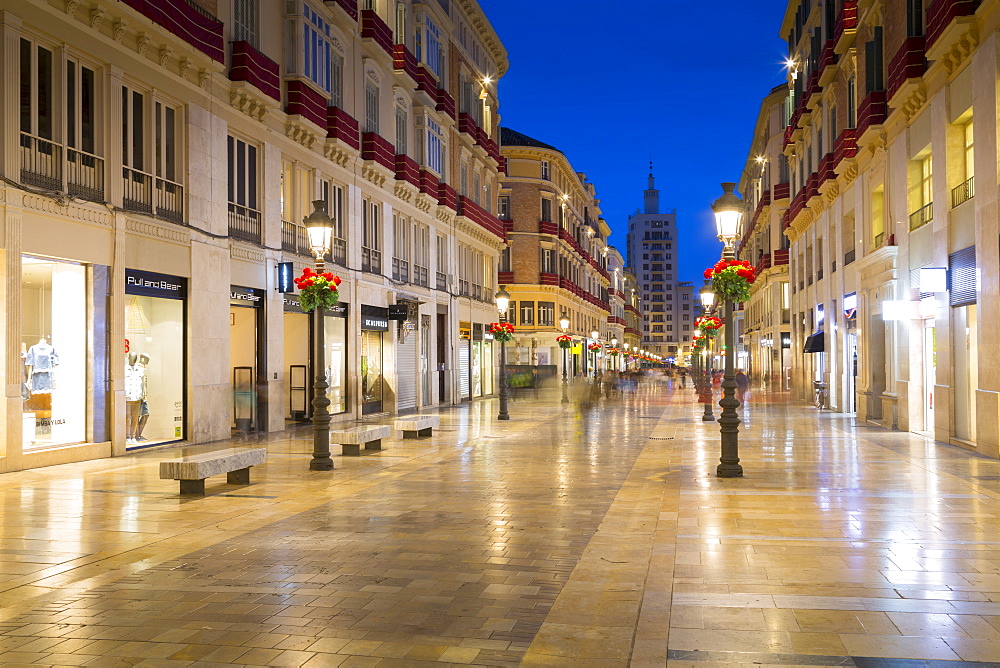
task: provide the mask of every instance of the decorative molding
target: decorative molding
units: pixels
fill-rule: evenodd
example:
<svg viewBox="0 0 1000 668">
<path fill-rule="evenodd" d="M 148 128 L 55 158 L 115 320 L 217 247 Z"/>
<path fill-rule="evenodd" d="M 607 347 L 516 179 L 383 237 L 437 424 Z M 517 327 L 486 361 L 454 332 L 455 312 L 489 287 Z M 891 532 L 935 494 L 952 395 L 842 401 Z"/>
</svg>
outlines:
<svg viewBox="0 0 1000 668">
<path fill-rule="evenodd" d="M 311 150 L 318 138 L 316 133 L 306 125 L 295 121 L 289 120 L 286 124 L 285 130 L 286 136 L 307 148 Z"/>
<path fill-rule="evenodd" d="M 265 260 L 265 254 L 261 251 L 241 245 L 237 245 L 237 242 L 232 242 L 230 249 L 231 258 L 245 260 L 254 263 L 262 264 Z"/>
<path fill-rule="evenodd" d="M 80 3 L 76 0 L 67 0 L 65 4 L 65 13 L 71 16 L 75 15 L 76 10 Z"/>
<path fill-rule="evenodd" d="M 22 207 L 50 214 L 60 215 L 65 217 L 106 227 L 113 227 L 113 219 L 110 213 L 105 209 L 101 211 L 75 205 L 65 204 L 51 198 L 26 193 L 22 198 Z"/>
<path fill-rule="evenodd" d="M 198 86 L 203 89 L 207 89 L 209 84 L 211 80 L 211 74 L 208 70 L 204 69 L 200 69 L 198 73 Z"/>
<path fill-rule="evenodd" d="M 362 177 L 379 187 L 383 187 L 388 179 L 386 171 L 371 164 L 366 164 L 371 161 L 366 161 L 366 163 L 362 169 Z"/>
<path fill-rule="evenodd" d="M 436 218 L 441 221 L 447 224 L 453 224 L 456 218 L 456 213 L 446 206 L 438 205 L 436 211 Z"/>
<path fill-rule="evenodd" d="M 147 50 L 151 42 L 148 36 L 144 33 L 139 33 L 137 41 L 137 50 L 140 56 L 145 56 Z"/>
<path fill-rule="evenodd" d="M 969 23 L 969 30 L 961 35 L 951 43 L 947 51 L 941 56 L 941 60 L 949 76 L 962 67 L 975 51 L 979 44 L 979 40 L 978 31 L 974 23 Z"/>
<path fill-rule="evenodd" d="M 331 138 L 327 138 L 324 148 L 324 155 L 327 159 L 341 167 L 347 168 L 353 153 L 348 151 L 338 140 Z"/>
<path fill-rule="evenodd" d="M 190 230 L 173 228 L 162 225 L 149 221 L 131 218 L 127 218 L 125 222 L 125 226 L 128 231 L 151 238 L 170 241 L 182 244 L 189 244 L 191 240 Z"/>
<path fill-rule="evenodd" d="M 173 50 L 168 46 L 161 46 L 159 54 L 159 63 L 161 67 L 166 67 L 168 61 L 174 54 Z"/>
<path fill-rule="evenodd" d="M 121 43 L 128 29 L 128 23 L 124 19 L 120 19 L 114 23 L 114 39 L 116 42 Z"/>
<path fill-rule="evenodd" d="M 414 201 L 416 208 L 425 213 L 429 213 L 431 209 L 436 203 L 434 199 L 424 193 L 420 193 Z"/>
<path fill-rule="evenodd" d="M 404 202 L 410 203 L 415 193 L 415 190 L 411 184 L 403 181 L 396 181 L 394 192 L 395 196 Z"/>
<path fill-rule="evenodd" d="M 92 29 L 97 30 L 99 29 L 102 22 L 107 15 L 104 9 L 100 7 L 93 7 L 90 13 L 90 21 Z"/>
<path fill-rule="evenodd" d="M 927 94 L 926 87 L 922 82 L 914 88 L 898 108 L 903 113 L 905 121 L 908 125 L 912 121 L 922 109 L 927 100 Z"/>
<path fill-rule="evenodd" d="M 268 112 L 269 106 L 261 95 L 254 93 L 255 89 L 244 82 L 234 82 L 230 90 L 230 104 L 244 114 L 258 121 L 263 121 Z M 206 81 L 210 78 L 209 74 L 203 70 Z"/>
<path fill-rule="evenodd" d="M 186 57 L 180 60 L 179 68 L 180 76 L 183 78 L 187 78 L 188 73 L 194 68 L 194 62 L 190 58 Z"/>
</svg>

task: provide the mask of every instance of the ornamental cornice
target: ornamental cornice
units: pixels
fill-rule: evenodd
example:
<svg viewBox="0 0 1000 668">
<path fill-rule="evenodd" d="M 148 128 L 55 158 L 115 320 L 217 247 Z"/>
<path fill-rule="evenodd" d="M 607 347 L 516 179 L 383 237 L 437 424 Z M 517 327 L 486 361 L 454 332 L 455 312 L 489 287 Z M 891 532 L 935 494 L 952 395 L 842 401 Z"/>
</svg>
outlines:
<svg viewBox="0 0 1000 668">
<path fill-rule="evenodd" d="M 268 102 L 268 98 L 262 94 L 253 86 L 245 82 L 240 81 L 232 83 L 230 88 L 229 103 L 240 112 L 257 121 L 263 121 L 272 107 Z"/>
<path fill-rule="evenodd" d="M 365 162 L 362 168 L 362 177 L 366 180 L 381 188 L 384 187 L 390 173 L 383 167 L 371 160 Z"/>
<path fill-rule="evenodd" d="M 437 205 L 437 200 L 426 193 L 419 192 L 414 201 L 416 208 L 425 213 L 430 213 L 432 207 Z"/>
<path fill-rule="evenodd" d="M 409 182 L 396 180 L 393 194 L 401 201 L 407 203 L 413 203 L 414 195 L 419 191 L 411 184 Z"/>
<path fill-rule="evenodd" d="M 127 218 L 125 222 L 125 227 L 128 231 L 138 235 L 156 239 L 169 241 L 185 245 L 189 245 L 191 241 L 191 237 L 190 230 L 184 228 L 180 229 L 176 228 L 172 228 L 149 221 L 131 218 Z"/>
<path fill-rule="evenodd" d="M 84 222 L 106 227 L 113 227 L 113 218 L 110 212 L 103 207 L 99 210 L 72 204 L 66 204 L 48 197 L 25 193 L 22 197 L 22 204 L 24 208 L 49 214 L 58 215 Z"/>
<path fill-rule="evenodd" d="M 339 140 L 334 138 L 327 138 L 323 151 L 325 158 L 343 168 L 347 168 L 352 158 L 357 157 L 357 152 Z"/>
<path fill-rule="evenodd" d="M 285 134 L 294 141 L 311 150 L 319 138 L 318 134 L 310 124 L 300 121 L 294 119 L 294 117 L 289 117 L 285 127 Z"/>
<path fill-rule="evenodd" d="M 898 246 L 892 245 L 885 245 L 854 261 L 855 267 L 863 287 L 871 289 L 897 278 L 898 269 L 897 265 L 898 253 Z"/>
<path fill-rule="evenodd" d="M 230 254 L 233 259 L 239 259 L 254 263 L 261 264 L 265 262 L 265 254 L 261 251 L 255 248 L 244 246 L 235 240 L 231 240 Z"/>
<path fill-rule="evenodd" d="M 790 222 L 789 230 L 794 230 L 797 237 L 806 231 L 815 219 L 815 213 L 810 207 L 804 207 L 796 217 Z"/>
<path fill-rule="evenodd" d="M 444 205 L 438 205 L 436 209 L 435 215 L 438 220 L 449 225 L 454 223 L 456 219 L 456 212 Z"/>
</svg>

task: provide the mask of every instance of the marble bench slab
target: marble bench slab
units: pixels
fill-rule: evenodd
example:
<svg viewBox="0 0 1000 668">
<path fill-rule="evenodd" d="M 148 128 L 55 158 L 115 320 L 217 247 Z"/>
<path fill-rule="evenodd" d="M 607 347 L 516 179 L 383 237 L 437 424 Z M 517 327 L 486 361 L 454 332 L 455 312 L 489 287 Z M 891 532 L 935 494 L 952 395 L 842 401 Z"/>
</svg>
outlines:
<svg viewBox="0 0 1000 668">
<path fill-rule="evenodd" d="M 413 416 L 396 419 L 394 422 L 395 429 L 403 432 L 403 437 L 409 439 L 432 435 L 432 428 L 440 426 L 440 417 L 436 415 L 426 415 L 424 416 Z"/>
<path fill-rule="evenodd" d="M 342 444 L 342 455 L 360 455 L 360 447 L 363 443 L 366 450 L 381 450 L 381 439 L 391 437 L 391 428 L 387 425 L 374 424 L 370 425 L 362 425 L 345 429 L 330 431 L 331 442 Z"/>
<path fill-rule="evenodd" d="M 180 481 L 181 494 L 204 494 L 204 479 L 215 475 L 227 472 L 227 481 L 231 484 L 249 484 L 249 470 L 252 466 L 266 462 L 266 449 L 231 448 L 227 449 L 194 455 L 160 462 L 159 475 L 160 479 L 172 479 Z"/>
</svg>

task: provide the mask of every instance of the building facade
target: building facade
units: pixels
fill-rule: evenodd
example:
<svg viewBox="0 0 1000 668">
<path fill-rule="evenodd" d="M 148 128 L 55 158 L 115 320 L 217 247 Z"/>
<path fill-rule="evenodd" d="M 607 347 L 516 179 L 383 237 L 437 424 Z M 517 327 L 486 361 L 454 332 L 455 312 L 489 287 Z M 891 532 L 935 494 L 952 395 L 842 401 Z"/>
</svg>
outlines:
<svg viewBox="0 0 1000 668">
<path fill-rule="evenodd" d="M 589 352 L 587 347 L 595 341 L 591 333 L 598 332 L 597 342 L 606 344 L 612 337 L 610 294 L 612 277 L 608 269 L 610 228 L 601 216 L 594 185 L 588 182 L 584 174 L 575 170 L 563 153 L 555 147 L 505 127 L 501 131 L 502 152 L 507 171 L 503 179 L 499 207 L 508 229 L 509 247 L 501 256 L 499 282 L 506 285 L 511 297 L 508 319 L 515 327 L 513 364 L 550 366 L 562 369 L 562 354 L 554 338 L 560 334 L 559 321 L 564 314 L 570 321 L 568 333 L 576 339 L 566 360 L 569 375 L 592 373 L 596 369 L 607 369 L 607 358 Z"/>
<path fill-rule="evenodd" d="M 998 29 L 1000 2 L 947 0 L 918 3 L 902 0 L 842 1 L 825 5 L 790 2 L 780 31 L 789 42 L 790 90 L 784 149 L 789 165 L 792 199 L 784 220 L 790 241 L 793 386 L 800 398 L 811 398 L 814 380 L 826 388 L 828 407 L 892 428 L 915 431 L 995 457 L 1000 456 L 1000 379 L 997 355 L 982 329 L 997 318 L 1000 266 L 997 190 Z"/>
<path fill-rule="evenodd" d="M 365 414 L 402 412 L 476 396 L 475 367 L 459 353 L 494 317 L 495 266 L 506 234 L 494 211 L 502 160 L 498 146 L 496 81 L 507 68 L 506 53 L 476 2 L 282 2 L 180 0 L 71 2 L 1 0 L 0 19 L 4 48 L 0 186 L 6 282 L 0 307 L 6 316 L 4 370 L 7 382 L 1 471 L 121 454 L 128 449 L 173 441 L 210 442 L 240 431 L 276 431 L 311 412 L 310 327 L 294 293 L 278 293 L 279 263 L 290 263 L 295 274 L 312 262 L 301 221 L 320 199 L 336 222 L 328 267 L 342 278 L 340 307 L 326 313 L 326 363 L 335 421 L 354 420 Z M 491 394 L 493 386 L 481 378 L 477 394 Z"/>
<path fill-rule="evenodd" d="M 746 206 L 743 237 L 738 247 L 739 257 L 754 264 L 757 278 L 752 288 L 750 300 L 743 305 L 742 316 L 741 358 L 739 362 L 756 385 L 773 390 L 788 390 L 792 372 L 789 267 L 789 239 L 784 233 L 782 222 L 789 203 L 789 191 L 787 161 L 782 152 L 788 87 L 781 85 L 772 90 L 762 101 L 739 188 Z"/>
<path fill-rule="evenodd" d="M 627 263 L 635 273 L 643 306 L 642 339 L 641 348 L 665 358 L 684 357 L 688 351 L 694 318 L 690 292 L 678 291 L 679 282 L 677 264 L 680 252 L 676 221 L 676 210 L 660 211 L 659 192 L 655 187 L 651 164 L 651 172 L 648 177 L 648 187 L 644 192 L 644 207 L 629 218 L 627 237 Z M 682 306 L 683 294 L 688 294 L 687 310 Z"/>
</svg>

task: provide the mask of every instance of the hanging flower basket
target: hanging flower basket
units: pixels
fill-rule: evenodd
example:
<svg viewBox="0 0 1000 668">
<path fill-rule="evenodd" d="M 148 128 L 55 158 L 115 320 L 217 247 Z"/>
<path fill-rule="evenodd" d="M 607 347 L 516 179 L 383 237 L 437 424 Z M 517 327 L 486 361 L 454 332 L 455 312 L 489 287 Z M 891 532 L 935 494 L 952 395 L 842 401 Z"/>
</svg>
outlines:
<svg viewBox="0 0 1000 668">
<path fill-rule="evenodd" d="M 750 287 L 755 279 L 754 269 L 749 262 L 738 260 L 728 260 L 722 259 L 714 266 L 705 270 L 704 277 L 712 280 L 712 288 L 718 298 L 735 303 L 748 301 L 750 297 Z"/>
<path fill-rule="evenodd" d="M 572 338 L 568 335 L 561 335 L 556 337 L 556 341 L 561 349 L 569 349 L 572 345 Z"/>
<path fill-rule="evenodd" d="M 718 331 L 723 324 L 722 320 L 714 316 L 705 316 L 698 318 L 695 322 L 695 326 L 704 337 L 712 338 L 717 335 Z"/>
<path fill-rule="evenodd" d="M 317 308 L 324 311 L 332 308 L 337 305 L 339 298 L 338 288 L 341 283 L 341 278 L 329 272 L 319 273 L 309 267 L 305 267 L 301 276 L 295 278 L 294 282 L 299 290 L 299 303 L 303 311 L 310 312 Z"/>
<path fill-rule="evenodd" d="M 588 350 L 592 352 L 596 352 L 601 350 L 601 345 L 597 343 L 592 343 L 588 345 Z"/>
<path fill-rule="evenodd" d="M 609 349 L 608 354 L 613 357 L 617 357 L 619 356 L 621 351 L 615 347 L 611 347 L 613 348 Z"/>
<path fill-rule="evenodd" d="M 493 337 L 494 339 L 503 343 L 509 342 L 513 338 L 514 328 L 510 323 L 491 323 L 489 326 L 489 332 Z"/>
</svg>

